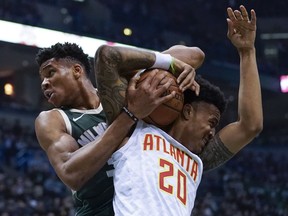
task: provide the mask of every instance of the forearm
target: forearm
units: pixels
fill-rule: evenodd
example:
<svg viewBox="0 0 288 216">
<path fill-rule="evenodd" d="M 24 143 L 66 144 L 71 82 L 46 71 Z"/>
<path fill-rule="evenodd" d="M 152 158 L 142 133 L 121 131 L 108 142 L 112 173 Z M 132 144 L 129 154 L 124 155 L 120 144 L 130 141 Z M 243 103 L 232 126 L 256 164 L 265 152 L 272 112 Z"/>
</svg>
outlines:
<svg viewBox="0 0 288 216">
<path fill-rule="evenodd" d="M 76 151 L 70 154 L 67 157 L 61 168 L 65 175 L 65 181 L 69 187 L 75 190 L 78 190 L 92 177 L 101 169 L 121 143 L 127 135 L 135 123 L 126 113 L 121 113 L 115 120 L 107 129 L 102 136 L 98 139 L 88 144 Z"/>
<path fill-rule="evenodd" d="M 130 76 L 135 70 L 144 69 L 152 67 L 156 60 L 156 56 L 154 52 L 141 49 L 113 46 L 103 45 L 97 50 L 95 58 L 96 65 L 101 67 L 108 68 L 104 71 L 100 70 L 96 70 L 96 74 L 105 72 L 106 76 L 115 76 L 114 71 L 116 70 L 108 70 L 116 68 L 119 75 L 123 77 Z"/>
<path fill-rule="evenodd" d="M 239 51 L 240 59 L 240 80 L 239 93 L 238 110 L 240 122 L 247 131 L 253 133 L 251 134 L 258 133 L 262 130 L 263 119 L 262 108 L 261 90 L 259 77 L 257 65 L 256 60 L 256 52 L 255 48 L 243 51 Z"/>
<path fill-rule="evenodd" d="M 167 50 L 163 51 L 163 53 L 167 53 L 176 58 L 188 64 L 194 68 L 197 69 L 201 66 L 204 61 L 205 57 L 205 55 L 203 51 L 200 48 L 196 47 L 189 47 L 182 45 L 176 45 L 174 46 L 173 46 Z"/>
<path fill-rule="evenodd" d="M 256 55 L 255 50 L 256 49 L 252 48 L 245 51 L 239 51 L 240 59 L 240 80 L 238 96 L 238 120 L 230 124 L 223 128 L 219 131 L 219 135 L 222 141 L 229 150 L 231 152 L 235 154 L 246 145 L 252 141 L 261 131 L 263 126 L 263 116 L 262 111 L 261 92 L 259 76 L 256 61 Z"/>
<path fill-rule="evenodd" d="M 115 47 L 104 45 L 99 48 L 96 53 L 95 62 L 95 73 L 96 81 L 100 99 L 106 114 L 107 120 L 109 124 L 114 120 L 119 113 L 121 108 L 125 105 L 126 90 L 128 85 L 128 80 L 135 74 L 135 70 L 149 68 L 154 65 L 155 66 L 156 55 L 152 52 L 133 48 L 119 47 Z M 170 67 L 170 62 L 166 60 L 166 67 Z"/>
</svg>

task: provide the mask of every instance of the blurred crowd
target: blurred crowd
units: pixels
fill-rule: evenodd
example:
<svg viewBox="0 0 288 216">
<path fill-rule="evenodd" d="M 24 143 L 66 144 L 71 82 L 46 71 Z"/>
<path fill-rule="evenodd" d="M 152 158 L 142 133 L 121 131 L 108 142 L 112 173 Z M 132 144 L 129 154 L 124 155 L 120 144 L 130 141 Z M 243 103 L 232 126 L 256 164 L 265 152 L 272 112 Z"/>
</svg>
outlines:
<svg viewBox="0 0 288 216">
<path fill-rule="evenodd" d="M 193 1 L 187 0 L 181 0 L 181 2 L 174 0 L 167 1 L 145 0 L 126 0 L 122 1 L 112 0 L 87 0 L 83 1 L 51 0 L 2 0 L 0 3 L 0 19 L 8 20 L 25 24 L 69 32 L 77 34 L 100 38 L 106 40 L 129 44 L 141 47 L 158 50 L 163 50 L 176 43 L 182 43 L 190 46 L 195 45 L 203 49 L 206 54 L 208 60 L 217 60 L 235 63 L 239 61 L 234 49 L 226 47 L 232 46 L 226 37 L 227 28 L 226 19 L 226 9 L 229 5 L 236 10 L 240 4 L 244 4 L 249 9 L 254 8 L 257 12 L 258 20 L 268 18 L 283 18 L 287 17 L 287 4 L 286 0 L 280 0 L 274 1 L 272 5 L 269 0 L 255 0 L 248 3 L 242 0 L 225 0 L 211 1 L 197 0 Z M 277 48 L 277 61 L 273 58 L 270 59 L 265 56 L 265 44 L 257 36 L 258 60 L 259 66 L 262 72 L 274 75 L 281 73 L 279 68 L 284 68 L 288 66 L 286 60 L 288 55 L 287 40 L 279 40 L 272 45 Z M 122 31 L 124 27 L 130 27 L 133 31 L 133 35 L 129 37 L 124 36 Z M 53 13 L 53 19 L 48 13 Z"/>
<path fill-rule="evenodd" d="M 60 181 L 55 174 L 49 163 L 45 154 L 38 144 L 33 129 L 27 126 L 21 126 L 19 121 L 15 121 L 13 124 L 1 118 L 0 135 L 0 216 L 50 216 L 73 215 L 73 208 L 70 193 L 66 187 Z"/>
<path fill-rule="evenodd" d="M 204 174 L 198 192 L 193 215 L 210 216 L 288 216 L 288 162 L 286 154 L 287 150 L 288 136 L 281 140 L 274 139 L 274 143 L 270 145 L 263 145 L 262 141 L 257 139 L 231 160 L 221 167 Z M 0 216 L 72 216 L 74 212 L 71 197 L 71 192 L 60 181 L 51 167 L 44 153 L 37 143 L 32 127 L 24 126 L 17 120 L 13 123 L 9 122 L 5 119 L 1 119 L 0 132 Z"/>
</svg>

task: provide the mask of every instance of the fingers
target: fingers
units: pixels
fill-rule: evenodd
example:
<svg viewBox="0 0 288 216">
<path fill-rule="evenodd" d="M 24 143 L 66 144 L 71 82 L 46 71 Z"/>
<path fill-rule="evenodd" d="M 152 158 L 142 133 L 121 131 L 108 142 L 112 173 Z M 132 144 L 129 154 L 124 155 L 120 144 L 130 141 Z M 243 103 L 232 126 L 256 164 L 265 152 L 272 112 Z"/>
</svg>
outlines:
<svg viewBox="0 0 288 216">
<path fill-rule="evenodd" d="M 179 87 L 182 92 L 189 88 L 190 88 L 194 85 L 193 84 L 195 77 L 196 73 L 194 68 L 189 65 L 187 65 L 177 79 L 177 83 L 179 84 Z"/>
<path fill-rule="evenodd" d="M 152 94 L 156 97 L 159 97 L 169 88 L 173 81 L 174 80 L 167 75 L 170 73 L 166 72 L 162 72 L 160 73 L 158 69 L 154 69 L 150 71 L 148 71 L 149 75 L 146 75 L 145 79 L 141 80 L 141 82 L 137 85 L 133 83 L 138 81 L 136 79 L 136 77 L 133 77 L 133 80 L 131 80 L 131 85 L 129 82 L 129 88 L 132 89 L 137 89 L 141 88 L 143 92 L 146 92 L 146 94 Z"/>
<path fill-rule="evenodd" d="M 193 83 L 192 89 L 195 93 L 198 97 L 199 96 L 200 90 L 200 86 L 195 80 Z"/>
<path fill-rule="evenodd" d="M 175 97 L 176 93 L 175 91 L 170 92 L 172 93 L 163 96 L 158 99 L 157 104 L 159 105 L 164 103 L 170 100 Z"/>
<path fill-rule="evenodd" d="M 158 69 L 153 77 L 152 77 L 150 85 L 151 85 L 151 88 L 156 89 L 158 86 L 162 81 L 165 82 L 165 80 L 168 76 L 169 73 L 168 72 L 164 72 L 158 73 L 159 72 Z"/>
<path fill-rule="evenodd" d="M 235 15 L 231 7 L 228 7 L 227 9 L 227 13 L 230 20 L 233 22 L 237 20 Z"/>
<path fill-rule="evenodd" d="M 246 9 L 242 4 L 240 7 L 240 9 L 242 16 L 243 20 L 248 21 L 249 21 L 249 17 L 248 13 Z"/>
<path fill-rule="evenodd" d="M 239 21 L 243 20 L 243 17 L 240 11 L 238 10 L 234 10 L 234 14 L 237 20 Z"/>
<path fill-rule="evenodd" d="M 129 84 L 127 88 L 129 90 L 135 90 L 136 88 L 137 83 L 140 78 L 140 75 L 137 74 L 135 75 L 130 79 Z"/>
<path fill-rule="evenodd" d="M 246 21 L 250 21 L 249 19 L 249 15 L 245 7 L 246 6 L 240 5 L 239 9 L 241 10 L 235 10 L 233 11 L 231 7 L 228 7 L 227 9 L 227 13 L 229 18 L 232 22 L 237 21 L 242 21 L 242 20 Z M 252 24 L 256 24 L 256 14 L 254 10 L 252 8 L 251 13 L 251 20 Z"/>
<path fill-rule="evenodd" d="M 154 92 L 155 96 L 162 96 L 171 85 L 173 83 L 173 79 L 172 78 L 168 78 L 163 85 L 160 85 L 156 86 Z"/>
<path fill-rule="evenodd" d="M 234 32 L 233 22 L 228 18 L 227 19 L 228 29 L 227 33 L 227 37 L 230 38 L 231 38 Z"/>
<path fill-rule="evenodd" d="M 254 25 L 256 25 L 256 13 L 252 8 L 251 13 L 251 23 Z"/>
</svg>

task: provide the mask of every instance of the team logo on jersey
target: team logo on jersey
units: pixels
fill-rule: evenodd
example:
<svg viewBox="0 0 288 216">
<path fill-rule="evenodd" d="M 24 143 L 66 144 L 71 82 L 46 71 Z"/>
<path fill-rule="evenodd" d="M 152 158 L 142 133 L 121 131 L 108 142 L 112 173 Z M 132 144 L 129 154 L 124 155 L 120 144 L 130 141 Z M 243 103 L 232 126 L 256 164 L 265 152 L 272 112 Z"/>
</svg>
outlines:
<svg viewBox="0 0 288 216">
<path fill-rule="evenodd" d="M 97 125 L 98 126 L 93 126 L 93 127 L 83 132 L 82 134 L 77 141 L 81 146 L 83 146 L 90 142 L 94 141 L 99 138 L 99 135 L 102 135 L 107 127 L 107 124 L 104 122 L 102 122 Z"/>
<path fill-rule="evenodd" d="M 73 116 L 73 121 L 75 122 L 82 118 L 85 114 L 86 113 L 81 114 L 79 117 L 75 118 Z"/>
</svg>

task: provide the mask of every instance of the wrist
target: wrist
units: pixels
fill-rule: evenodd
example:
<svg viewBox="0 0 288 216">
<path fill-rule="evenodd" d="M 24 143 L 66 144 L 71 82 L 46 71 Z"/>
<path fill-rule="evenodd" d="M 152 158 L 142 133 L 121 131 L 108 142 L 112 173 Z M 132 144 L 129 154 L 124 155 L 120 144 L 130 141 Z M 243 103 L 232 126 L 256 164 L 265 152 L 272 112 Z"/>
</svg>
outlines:
<svg viewBox="0 0 288 216">
<path fill-rule="evenodd" d="M 238 53 L 241 55 L 254 54 L 256 51 L 255 46 L 251 47 L 240 48 L 238 49 Z"/>
<path fill-rule="evenodd" d="M 250 47 L 252 48 L 239 49 L 238 51 L 240 58 L 243 58 L 241 59 L 246 58 L 255 57 L 256 53 L 256 51 L 255 47 Z"/>
<path fill-rule="evenodd" d="M 133 120 L 134 123 L 137 123 L 138 122 L 138 118 L 126 107 L 124 107 L 126 106 L 122 107 L 122 112 L 123 112 L 132 120 Z"/>
<path fill-rule="evenodd" d="M 153 53 L 155 54 L 155 61 L 151 68 L 151 69 L 156 68 L 167 70 L 171 67 L 172 60 L 172 56 L 169 54 L 165 54 L 157 52 Z"/>
</svg>

